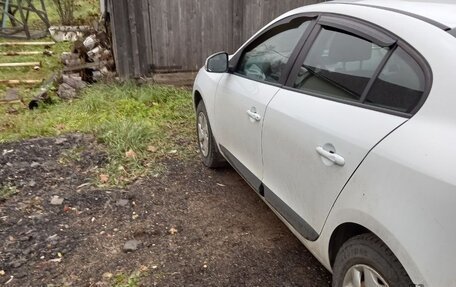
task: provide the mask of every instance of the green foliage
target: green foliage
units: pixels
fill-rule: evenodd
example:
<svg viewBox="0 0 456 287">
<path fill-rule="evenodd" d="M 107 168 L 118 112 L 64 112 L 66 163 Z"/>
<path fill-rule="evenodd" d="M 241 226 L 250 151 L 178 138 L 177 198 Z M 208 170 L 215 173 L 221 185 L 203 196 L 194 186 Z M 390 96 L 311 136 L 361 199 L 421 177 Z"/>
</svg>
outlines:
<svg viewBox="0 0 456 287">
<path fill-rule="evenodd" d="M 118 274 L 114 277 L 113 287 L 136 287 L 140 286 L 141 273 L 140 272 L 136 272 L 128 276 L 122 273 Z"/>
<path fill-rule="evenodd" d="M 9 184 L 7 184 L 3 186 L 0 186 L 0 201 L 5 200 L 9 198 L 18 192 L 16 187 Z"/>
</svg>

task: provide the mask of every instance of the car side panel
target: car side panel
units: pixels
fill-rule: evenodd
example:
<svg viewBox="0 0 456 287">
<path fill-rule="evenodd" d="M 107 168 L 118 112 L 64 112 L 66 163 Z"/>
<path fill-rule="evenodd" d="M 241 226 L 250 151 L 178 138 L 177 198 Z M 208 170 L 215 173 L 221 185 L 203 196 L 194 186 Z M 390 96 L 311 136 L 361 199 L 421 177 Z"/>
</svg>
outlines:
<svg viewBox="0 0 456 287">
<path fill-rule="evenodd" d="M 321 233 L 326 218 L 339 194 L 350 177 L 371 149 L 387 135 L 408 119 L 312 96 L 304 93 L 286 90 L 281 90 L 272 101 L 268 108 L 263 128 L 263 153 L 264 171 L 263 184 L 269 189 L 315 230 L 317 234 Z M 317 153 L 316 147 L 325 147 L 329 144 L 335 148 L 335 152 L 345 158 L 345 166 L 339 166 L 327 161 Z"/>
<path fill-rule="evenodd" d="M 408 122 L 380 144 L 368 157 L 348 184 L 333 210 L 329 222 L 342 219 L 360 221 L 355 215 L 360 214 L 376 224 L 370 224 L 373 232 L 377 232 L 392 250 L 406 268 L 415 283 L 427 286 L 456 286 L 456 276 L 453 271 L 456 264 L 456 230 L 454 226 L 456 210 L 456 180 L 454 164 L 456 160 L 456 154 L 453 150 L 456 142 L 456 125 L 446 122 L 441 122 L 425 118 L 417 117 Z"/>
<path fill-rule="evenodd" d="M 215 110 L 214 112 L 215 104 L 215 98 L 218 84 L 220 80 L 224 74 L 214 73 L 208 73 L 203 67 L 197 75 L 193 89 L 193 100 L 195 100 L 195 94 L 196 92 L 200 93 L 205 104 L 208 115 L 209 121 L 212 125 L 215 119 Z M 212 132 L 217 143 L 217 135 L 218 131 L 213 128 Z"/>
</svg>

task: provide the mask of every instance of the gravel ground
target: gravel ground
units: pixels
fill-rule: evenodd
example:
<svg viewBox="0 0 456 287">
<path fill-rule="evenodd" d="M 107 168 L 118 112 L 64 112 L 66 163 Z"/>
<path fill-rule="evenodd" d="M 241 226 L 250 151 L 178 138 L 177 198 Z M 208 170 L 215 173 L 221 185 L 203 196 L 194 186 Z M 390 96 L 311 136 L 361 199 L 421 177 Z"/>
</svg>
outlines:
<svg viewBox="0 0 456 287">
<path fill-rule="evenodd" d="M 25 287 L 30 286 L 330 286 L 330 275 L 231 168 L 215 171 L 204 169 L 197 160 L 191 161 L 167 160 L 165 173 L 157 177 L 143 178 L 125 188 L 98 188 L 91 183 L 97 168 L 107 163 L 107 155 L 94 139 L 88 136 L 76 134 L 58 138 L 38 139 L 0 145 L 0 190 L 16 193 L 0 203 L 0 285 Z"/>
</svg>

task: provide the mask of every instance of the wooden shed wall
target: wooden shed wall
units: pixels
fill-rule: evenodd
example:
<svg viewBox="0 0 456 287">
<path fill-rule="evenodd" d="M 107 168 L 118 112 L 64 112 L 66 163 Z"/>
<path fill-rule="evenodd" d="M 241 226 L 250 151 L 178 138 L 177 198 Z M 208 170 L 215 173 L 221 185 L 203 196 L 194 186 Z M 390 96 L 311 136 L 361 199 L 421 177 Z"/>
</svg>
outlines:
<svg viewBox="0 0 456 287">
<path fill-rule="evenodd" d="M 124 78 L 146 76 L 154 72 L 172 72 L 195 71 L 203 65 L 206 58 L 213 53 L 224 50 L 232 53 L 260 28 L 284 12 L 300 6 L 322 2 L 322 0 L 177 0 L 108 0 L 108 11 L 111 15 L 111 26 L 113 34 L 113 44 L 117 67 L 120 76 Z"/>
</svg>

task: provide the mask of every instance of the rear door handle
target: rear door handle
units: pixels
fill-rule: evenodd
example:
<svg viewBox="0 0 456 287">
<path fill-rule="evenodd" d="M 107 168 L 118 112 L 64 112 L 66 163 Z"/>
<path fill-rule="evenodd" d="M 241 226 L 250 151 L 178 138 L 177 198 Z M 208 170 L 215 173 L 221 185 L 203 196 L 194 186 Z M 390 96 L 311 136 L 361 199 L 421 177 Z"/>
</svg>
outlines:
<svg viewBox="0 0 456 287">
<path fill-rule="evenodd" d="M 345 164 L 345 159 L 341 156 L 335 153 L 330 152 L 326 150 L 322 147 L 317 147 L 316 150 L 319 155 L 327 159 L 335 164 L 340 166 L 344 166 Z"/>
<path fill-rule="evenodd" d="M 248 109 L 247 113 L 249 117 L 253 120 L 258 122 L 259 121 L 261 120 L 261 116 L 257 113 L 255 111 L 249 110 Z"/>
</svg>

